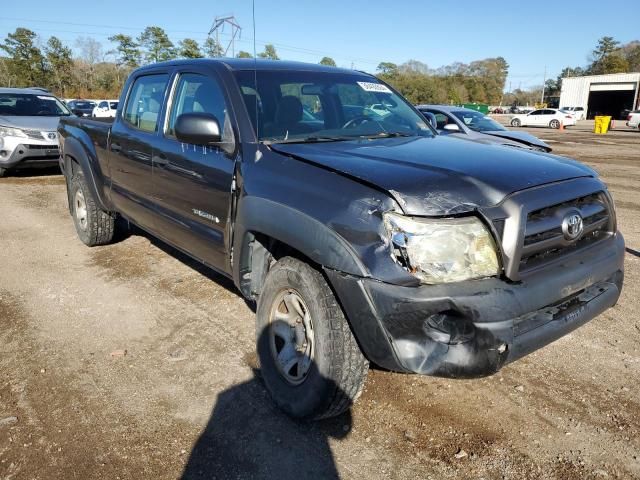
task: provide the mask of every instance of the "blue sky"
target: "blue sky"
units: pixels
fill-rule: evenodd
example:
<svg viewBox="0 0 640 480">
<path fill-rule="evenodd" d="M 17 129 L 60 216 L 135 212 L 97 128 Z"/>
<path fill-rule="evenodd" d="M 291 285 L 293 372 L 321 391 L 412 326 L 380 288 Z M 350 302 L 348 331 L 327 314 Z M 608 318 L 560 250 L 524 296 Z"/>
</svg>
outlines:
<svg viewBox="0 0 640 480">
<path fill-rule="evenodd" d="M 339 65 L 373 72 L 380 61 L 401 63 L 409 59 L 416 59 L 434 68 L 457 61 L 467 62 L 488 57 L 504 56 L 510 65 L 510 76 L 506 85 L 526 87 L 542 83 L 545 67 L 549 76 L 555 76 L 565 66 L 586 65 L 588 55 L 600 36 L 611 35 L 623 43 L 640 38 L 640 7 L 636 0 L 536 2 L 459 0 L 455 2 L 410 1 L 334 0 L 312 1 L 256 0 L 256 29 L 257 51 L 262 50 L 264 43 L 274 43 L 281 58 L 317 63 L 323 55 L 332 56 Z M 108 36 L 120 32 L 135 36 L 147 25 L 158 25 L 164 27 L 174 42 L 186 37 L 204 40 L 215 16 L 233 13 L 244 30 L 236 49 L 252 51 L 252 0 L 160 0 L 124 1 L 66 0 L 57 3 L 41 0 L 22 2 L 7 0 L 0 17 L 0 39 L 20 25 L 31 28 L 45 40 L 54 34 L 72 46 L 77 36 L 91 36 L 105 44 L 105 50 L 109 49 Z"/>
</svg>

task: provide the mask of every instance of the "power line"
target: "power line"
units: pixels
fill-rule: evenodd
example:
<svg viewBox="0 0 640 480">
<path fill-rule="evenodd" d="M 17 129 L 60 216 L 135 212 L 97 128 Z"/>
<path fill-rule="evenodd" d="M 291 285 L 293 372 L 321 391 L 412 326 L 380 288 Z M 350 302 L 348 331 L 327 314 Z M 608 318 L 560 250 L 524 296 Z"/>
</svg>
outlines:
<svg viewBox="0 0 640 480">
<path fill-rule="evenodd" d="M 367 58 L 341 55 L 335 56 L 329 52 L 301 47 L 257 39 L 255 39 L 256 43 L 262 45 L 272 44 L 280 50 L 310 55 L 325 56 L 335 57 L 353 62 L 357 62 L 372 65 L 378 65 L 380 61 Z M 48 24 L 90 27 L 117 30 L 143 31 L 145 27 L 137 27 L 102 24 L 88 24 L 73 22 L 56 21 L 36 19 L 30 19 L 14 17 L 3 17 L 0 23 L 7 23 L 6 20 Z M 40 31 L 84 35 L 91 35 L 103 37 L 107 37 L 112 36 L 115 32 L 108 33 L 102 32 L 83 32 L 54 29 L 45 29 L 39 28 Z M 209 32 L 203 31 L 177 30 L 164 30 L 168 33 L 177 33 L 197 35 L 203 35 L 198 41 L 204 42 Z M 237 37 L 236 42 L 243 43 L 252 44 L 254 39 L 238 39 Z M 219 34 L 231 37 L 233 33 L 221 32 Z M 185 38 L 177 38 L 178 41 Z"/>
</svg>

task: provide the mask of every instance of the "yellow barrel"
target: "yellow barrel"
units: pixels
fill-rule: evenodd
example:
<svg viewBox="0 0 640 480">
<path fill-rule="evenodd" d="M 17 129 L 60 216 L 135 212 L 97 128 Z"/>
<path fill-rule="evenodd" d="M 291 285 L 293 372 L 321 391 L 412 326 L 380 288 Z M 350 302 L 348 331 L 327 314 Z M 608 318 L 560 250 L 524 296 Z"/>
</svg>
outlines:
<svg viewBox="0 0 640 480">
<path fill-rule="evenodd" d="M 611 119 L 611 116 L 596 116 L 595 119 L 594 133 L 599 134 L 605 134 L 608 132 Z"/>
</svg>

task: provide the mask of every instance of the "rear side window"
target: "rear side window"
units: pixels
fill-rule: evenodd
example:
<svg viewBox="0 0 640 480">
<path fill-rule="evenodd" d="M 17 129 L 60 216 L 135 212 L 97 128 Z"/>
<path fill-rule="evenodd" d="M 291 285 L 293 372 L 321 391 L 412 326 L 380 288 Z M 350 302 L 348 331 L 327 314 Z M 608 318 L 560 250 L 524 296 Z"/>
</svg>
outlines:
<svg viewBox="0 0 640 480">
<path fill-rule="evenodd" d="M 136 128 L 148 132 L 156 132 L 160 113 L 169 76 L 166 74 L 157 74 L 138 77 L 135 81 L 128 97 L 124 114 L 124 121 Z"/>
</svg>

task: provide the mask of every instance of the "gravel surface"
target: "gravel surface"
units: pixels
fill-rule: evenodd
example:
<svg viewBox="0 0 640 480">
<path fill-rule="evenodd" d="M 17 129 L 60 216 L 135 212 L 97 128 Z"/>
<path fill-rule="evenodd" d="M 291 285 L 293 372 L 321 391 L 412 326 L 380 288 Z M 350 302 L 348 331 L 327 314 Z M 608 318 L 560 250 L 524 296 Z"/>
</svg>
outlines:
<svg viewBox="0 0 640 480">
<path fill-rule="evenodd" d="M 582 328 L 492 376 L 482 380 L 446 380 L 371 370 L 364 394 L 350 412 L 338 418 L 312 425 L 292 421 L 274 409 L 261 383 L 254 358 L 254 314 L 231 283 L 136 229 L 111 246 L 88 249 L 78 241 L 66 207 L 64 181 L 56 172 L 25 173 L 0 180 L 0 480 L 12 479 L 331 478 L 397 479 L 440 478 L 574 479 L 640 478 L 640 302 L 635 295 L 640 278 L 640 132 L 620 128 L 604 137 L 591 134 L 589 121 L 563 132 L 541 129 L 526 129 L 548 141 L 557 154 L 574 157 L 594 167 L 608 183 L 617 204 L 619 224 L 627 240 L 626 284 L 619 304 Z"/>
</svg>

